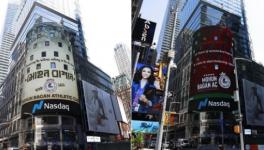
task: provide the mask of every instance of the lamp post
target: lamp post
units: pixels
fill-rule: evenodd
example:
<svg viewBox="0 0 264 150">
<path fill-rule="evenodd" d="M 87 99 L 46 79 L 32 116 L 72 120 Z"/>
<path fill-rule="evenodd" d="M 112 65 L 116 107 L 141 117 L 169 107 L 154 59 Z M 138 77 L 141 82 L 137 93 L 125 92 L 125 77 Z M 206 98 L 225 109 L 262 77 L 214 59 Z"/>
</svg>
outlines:
<svg viewBox="0 0 264 150">
<path fill-rule="evenodd" d="M 34 131 L 32 130 L 34 130 L 34 126 L 33 126 L 35 123 L 36 122 L 32 120 L 34 120 L 34 115 L 31 113 L 26 112 L 23 114 L 28 115 L 29 115 L 33 118 L 31 119 L 32 121 L 32 125 L 31 129 L 32 135 L 31 134 L 32 139 L 32 143 L 31 146 L 33 146 L 33 150 L 35 150 L 34 140 L 33 135 L 34 135 Z"/>
<path fill-rule="evenodd" d="M 170 58 L 170 62 L 169 62 L 167 74 L 165 87 L 165 91 L 163 105 L 161 120 L 159 132 L 157 136 L 157 141 L 155 149 L 158 150 L 162 149 L 161 148 L 163 134 L 163 130 L 165 114 L 166 106 L 168 96 L 168 92 L 169 80 L 171 67 L 172 68 L 177 66 L 173 63 L 174 58 L 173 60 L 175 53 L 175 51 L 171 50 L 168 53 L 168 57 Z"/>
<path fill-rule="evenodd" d="M 238 112 L 239 116 L 238 120 L 240 129 L 240 149 L 243 150 L 244 150 L 244 144 L 243 129 L 243 116 L 241 110 L 241 106 L 239 94 L 238 76 L 237 71 L 237 65 L 236 61 L 238 60 L 242 60 L 250 62 L 252 62 L 252 60 L 250 60 L 243 58 L 236 58 L 238 57 L 234 58 L 234 67 L 235 67 L 234 71 L 235 75 L 236 89 L 234 93 L 235 102 L 236 100 L 238 104 Z"/>
</svg>

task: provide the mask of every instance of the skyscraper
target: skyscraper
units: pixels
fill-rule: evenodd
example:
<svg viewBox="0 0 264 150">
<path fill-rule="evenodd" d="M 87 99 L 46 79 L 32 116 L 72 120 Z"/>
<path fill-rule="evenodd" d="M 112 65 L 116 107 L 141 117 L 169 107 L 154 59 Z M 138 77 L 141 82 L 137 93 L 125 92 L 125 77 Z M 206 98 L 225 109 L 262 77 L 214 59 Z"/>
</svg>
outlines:
<svg viewBox="0 0 264 150">
<path fill-rule="evenodd" d="M 117 44 L 115 48 L 114 49 L 115 53 L 115 57 L 116 63 L 118 67 L 118 70 L 120 74 L 124 74 L 129 78 L 127 79 L 131 80 L 131 54 L 128 49 L 124 44 Z"/>
<path fill-rule="evenodd" d="M 180 28 L 179 29 L 180 24 L 180 20 L 178 15 L 180 10 L 183 5 L 183 2 L 186 0 L 169 0 L 165 14 L 165 16 L 163 22 L 159 39 L 158 48 L 159 56 L 159 60 L 166 60 L 168 50 L 172 49 L 171 48 L 171 44 L 172 40 L 175 40 L 178 35 Z M 175 42 L 173 45 L 173 50 L 175 47 Z M 175 33 L 173 38 L 173 31 L 173 29 Z"/>
<path fill-rule="evenodd" d="M 102 131 L 107 141 L 110 139 L 109 134 L 119 134 L 118 125 L 116 120 L 112 102 L 113 92 L 111 78 L 101 70 L 92 64 L 87 60 L 85 44 L 84 42 L 81 23 L 78 13 L 78 6 L 76 1 L 68 0 L 55 1 L 29 0 L 22 0 L 17 13 L 15 23 L 16 27 L 15 38 L 11 45 L 11 63 L 9 67 L 9 73 L 6 79 L 1 86 L 2 91 L 0 109 L 5 111 L 0 111 L 0 122 L 5 124 L 0 126 L 0 149 L 6 149 L 12 147 L 30 146 L 33 149 L 86 149 L 87 145 L 86 134 L 97 134 Z M 91 120 L 96 121 L 95 113 L 87 118 L 87 112 L 91 110 L 86 108 L 92 96 L 97 106 L 92 109 L 98 108 L 95 112 L 106 112 L 98 123 L 99 129 L 93 123 L 94 129 L 91 125 Z M 88 128 L 88 122 L 90 123 Z"/>
<path fill-rule="evenodd" d="M 177 71 L 173 73 L 170 83 L 171 83 L 170 88 L 174 95 L 173 100 L 181 103 L 176 111 L 179 112 L 179 119 L 175 134 L 170 134 L 171 138 L 193 138 L 198 137 L 200 143 L 210 143 L 212 144 L 221 143 L 222 137 L 217 133 L 221 133 L 221 128 L 226 132 L 222 134 L 228 134 L 230 139 L 239 139 L 228 129 L 232 127 L 232 123 L 227 126 L 224 126 L 219 123 L 224 117 L 226 119 L 233 115 L 229 113 L 222 114 L 219 112 L 191 112 L 189 105 L 190 99 L 190 77 L 193 53 L 192 45 L 194 40 L 193 35 L 199 28 L 206 26 L 221 26 L 229 28 L 233 35 L 234 46 L 232 50 L 234 56 L 237 56 L 251 59 L 251 52 L 248 37 L 246 21 L 243 3 L 242 0 L 227 1 L 219 0 L 189 0 L 187 1 L 182 1 L 182 8 L 179 10 L 178 17 L 180 24 L 176 27 L 179 32 L 175 42 L 175 52 L 176 50 L 175 62 L 177 65 Z M 214 135 L 213 137 L 209 138 L 208 135 Z M 231 118 L 228 120 L 232 122 Z M 238 144 L 237 142 L 232 144 Z"/>
<path fill-rule="evenodd" d="M 1 85 L 6 76 L 8 69 L 9 59 L 10 53 L 10 49 L 15 37 L 14 28 L 14 21 L 18 6 L 17 4 L 13 4 L 9 3 L 7 9 L 7 11 L 5 19 L 2 38 L 1 38 L 2 40 L 0 44 L 0 79 L 0 83 Z"/>
</svg>

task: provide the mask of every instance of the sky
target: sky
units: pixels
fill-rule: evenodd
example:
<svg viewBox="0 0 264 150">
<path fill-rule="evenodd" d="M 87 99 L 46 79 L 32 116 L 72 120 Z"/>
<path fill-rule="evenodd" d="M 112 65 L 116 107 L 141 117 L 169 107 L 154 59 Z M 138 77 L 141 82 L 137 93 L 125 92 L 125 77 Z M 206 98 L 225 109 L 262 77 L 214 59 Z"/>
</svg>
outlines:
<svg viewBox="0 0 264 150">
<path fill-rule="evenodd" d="M 263 37 L 262 39 L 264 32 L 264 21 L 263 17 L 264 11 L 264 0 L 244 0 L 245 2 L 246 13 L 247 19 L 248 28 L 251 40 L 254 53 L 255 60 L 256 62 L 264 64 L 264 50 Z M 148 19 L 157 23 L 156 30 L 153 41 L 157 43 L 159 36 L 165 11 L 167 6 L 168 0 L 144 0 L 142 6 L 140 13 L 141 13 L 142 18 L 147 19 Z"/>
<path fill-rule="evenodd" d="M 122 43 L 126 45 L 126 47 L 130 47 L 131 37 L 131 0 L 110 0 L 112 1 L 104 0 L 79 0 L 83 27 L 87 50 L 87 54 L 91 62 L 105 72 L 111 77 L 119 75 L 116 63 L 114 56 L 114 48 L 118 43 Z M 2 32 L 5 15 L 8 0 L 1 0 L 0 10 L 0 35 L 2 35 Z"/>
</svg>

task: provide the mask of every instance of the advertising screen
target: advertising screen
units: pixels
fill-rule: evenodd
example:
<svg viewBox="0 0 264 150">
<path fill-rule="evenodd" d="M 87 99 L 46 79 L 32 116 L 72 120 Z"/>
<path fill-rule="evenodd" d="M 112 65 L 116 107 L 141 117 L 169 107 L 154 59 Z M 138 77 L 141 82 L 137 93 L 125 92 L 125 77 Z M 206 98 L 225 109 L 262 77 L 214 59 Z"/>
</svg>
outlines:
<svg viewBox="0 0 264 150">
<path fill-rule="evenodd" d="M 245 108 L 247 125 L 260 126 L 264 126 L 264 86 L 262 86 L 253 82 L 243 79 L 243 86 L 244 94 Z"/>
<path fill-rule="evenodd" d="M 119 131 L 117 121 L 115 117 L 114 111 L 110 94 L 85 81 L 82 81 L 84 94 L 86 111 L 89 131 L 100 132 L 106 133 L 119 134 Z"/>
<path fill-rule="evenodd" d="M 135 73 L 132 85 L 132 112 L 135 113 L 157 114 L 160 112 L 161 108 L 162 96 L 156 93 L 161 90 L 160 84 L 160 82 L 154 75 L 154 70 L 153 66 L 146 65 L 142 64 L 138 64 L 137 67 L 136 73 Z"/>
<path fill-rule="evenodd" d="M 233 58 L 231 50 L 232 46 L 232 35 L 231 31 L 227 28 L 222 27 L 218 26 L 205 26 L 196 31 L 193 37 L 192 56 L 191 76 L 190 81 L 190 95 L 191 99 L 190 103 L 191 107 L 189 108 L 201 111 L 205 111 L 211 109 L 216 111 L 227 110 L 232 110 L 231 108 L 233 101 L 232 97 L 235 86 L 235 80 L 234 71 Z M 204 104 L 206 103 L 208 107 L 196 107 L 196 105 Z M 208 101 L 204 100 L 207 99 Z M 229 107 L 226 106 L 229 105 Z"/>
<path fill-rule="evenodd" d="M 136 22 L 136 24 L 134 30 L 132 34 L 132 41 L 138 41 L 144 43 L 150 44 L 151 45 L 153 40 L 154 34 L 155 33 L 156 23 L 155 23 L 151 21 L 140 18 L 138 18 Z"/>
<path fill-rule="evenodd" d="M 147 133 L 156 134 L 158 132 L 159 128 L 159 122 L 148 121 L 144 121 L 132 120 L 131 125 L 132 123 L 132 132 L 138 132 Z"/>
</svg>

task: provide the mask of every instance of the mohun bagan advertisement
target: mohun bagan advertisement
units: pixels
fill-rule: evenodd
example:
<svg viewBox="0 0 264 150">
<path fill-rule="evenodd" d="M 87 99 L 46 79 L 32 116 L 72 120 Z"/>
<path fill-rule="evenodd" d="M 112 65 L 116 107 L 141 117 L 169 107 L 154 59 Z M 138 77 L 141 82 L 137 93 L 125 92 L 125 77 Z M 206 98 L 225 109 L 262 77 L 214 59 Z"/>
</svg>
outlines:
<svg viewBox="0 0 264 150">
<path fill-rule="evenodd" d="M 24 72 L 23 90 L 22 101 L 23 104 L 34 101 L 41 100 L 49 99 L 64 100 L 68 100 L 79 103 L 79 99 L 78 97 L 76 77 L 74 69 L 74 65 L 72 52 L 69 50 L 70 46 L 69 42 L 62 40 L 51 40 L 45 37 L 42 37 L 34 43 L 28 45 L 28 49 L 26 58 L 26 62 Z M 58 42 L 61 43 L 61 47 L 58 46 Z"/>
<path fill-rule="evenodd" d="M 202 28 L 195 32 L 194 36 L 192 56 L 192 63 L 190 85 L 191 109 L 195 109 L 201 111 L 206 111 L 208 107 L 212 110 L 231 110 L 231 108 L 233 101 L 231 97 L 235 88 L 235 84 L 233 58 L 231 50 L 232 46 L 232 35 L 231 31 L 227 28 L 216 26 L 208 26 Z M 205 109 L 198 108 L 201 103 L 208 104 L 216 104 L 202 107 Z"/>
</svg>

